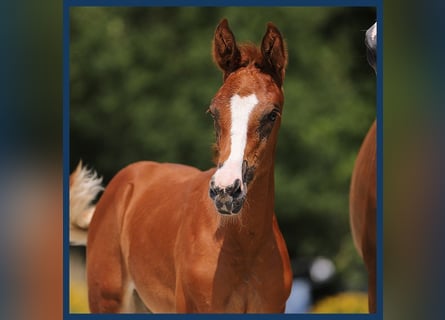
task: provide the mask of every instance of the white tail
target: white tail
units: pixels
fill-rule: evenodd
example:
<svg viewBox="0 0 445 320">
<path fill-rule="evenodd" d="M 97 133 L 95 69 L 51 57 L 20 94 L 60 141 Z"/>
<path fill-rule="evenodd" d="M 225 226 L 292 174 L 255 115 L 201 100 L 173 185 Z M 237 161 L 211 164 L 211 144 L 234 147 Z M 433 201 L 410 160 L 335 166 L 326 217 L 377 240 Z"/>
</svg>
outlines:
<svg viewBox="0 0 445 320">
<path fill-rule="evenodd" d="M 88 228 L 95 210 L 95 207 L 92 202 L 103 188 L 101 184 L 102 180 L 95 171 L 90 170 L 83 166 L 80 160 L 76 169 L 70 176 L 70 215 L 70 245 L 80 245 L 86 246 L 87 240 L 87 234 Z"/>
</svg>

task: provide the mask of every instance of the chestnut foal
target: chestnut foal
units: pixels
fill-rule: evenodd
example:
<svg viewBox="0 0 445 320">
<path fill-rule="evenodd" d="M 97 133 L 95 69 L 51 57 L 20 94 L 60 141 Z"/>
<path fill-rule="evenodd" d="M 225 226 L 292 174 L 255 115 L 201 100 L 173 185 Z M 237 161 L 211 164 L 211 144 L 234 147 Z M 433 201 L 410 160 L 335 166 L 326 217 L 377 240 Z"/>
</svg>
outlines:
<svg viewBox="0 0 445 320">
<path fill-rule="evenodd" d="M 223 84 L 212 100 L 208 111 L 213 118 L 216 133 L 217 167 L 203 172 L 195 168 L 178 164 L 147 162 L 137 162 L 121 170 L 108 185 L 97 205 L 88 231 L 87 254 L 87 274 L 90 310 L 94 313 L 134 312 L 134 300 L 137 296 L 150 312 L 211 313 L 276 313 L 283 312 L 290 292 L 292 277 L 287 249 L 274 214 L 274 162 L 276 142 L 284 100 L 282 88 L 287 60 L 287 54 L 282 36 L 273 24 L 269 23 L 260 48 L 246 44 L 238 46 L 225 18 L 216 28 L 213 43 L 213 58 L 223 73 Z"/>
<path fill-rule="evenodd" d="M 368 273 L 368 296 L 369 310 L 372 314 L 376 312 L 376 212 L 376 173 L 377 169 L 376 162 L 376 121 L 374 121 L 371 126 L 364 140 L 357 156 L 351 182 L 349 207 L 350 205 L 350 222 L 355 245 L 360 255 L 364 260 Z M 376 70 L 376 57 L 377 35 L 376 22 L 366 33 L 365 41 L 367 48 L 368 61 L 372 67 Z"/>
</svg>

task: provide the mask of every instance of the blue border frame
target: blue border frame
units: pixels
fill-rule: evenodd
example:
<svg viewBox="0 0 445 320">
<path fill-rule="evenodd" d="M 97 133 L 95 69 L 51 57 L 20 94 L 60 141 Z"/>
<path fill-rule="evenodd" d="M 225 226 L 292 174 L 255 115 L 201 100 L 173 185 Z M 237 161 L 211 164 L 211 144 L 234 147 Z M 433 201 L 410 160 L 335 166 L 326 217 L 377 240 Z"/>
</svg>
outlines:
<svg viewBox="0 0 445 320">
<path fill-rule="evenodd" d="M 378 7 L 383 8 L 383 0 L 278 0 L 274 1 L 268 0 L 222 0 L 220 1 L 212 0 L 147 0 L 64 0 L 64 7 L 71 6 L 122 6 L 126 7 L 145 6 L 158 6 L 162 7 L 177 6 L 209 6 L 213 7 L 226 6 L 253 6 L 257 7 L 262 6 L 299 6 L 314 7 L 325 6 L 334 7 L 338 6 L 345 7 Z"/>
<path fill-rule="evenodd" d="M 70 7 L 65 0 L 63 6 L 63 90 L 63 127 L 62 131 L 63 145 L 63 225 L 63 307 L 63 319 L 69 318 L 69 245 L 69 174 L 70 143 L 69 139 L 70 125 L 70 110 L 69 106 L 70 96 L 69 92 L 70 57 L 69 53 L 70 35 Z"/>
<path fill-rule="evenodd" d="M 63 219 L 63 319 L 147 319 L 147 317 L 155 317 L 163 319 L 176 319 L 180 317 L 191 319 L 197 317 L 211 317 L 216 320 L 221 319 L 245 318 L 278 319 L 282 318 L 321 320 L 346 320 L 351 319 L 378 320 L 383 319 L 383 59 L 383 0 L 278 0 L 273 2 L 269 0 L 225 0 L 218 2 L 210 0 L 196 1 L 182 0 L 64 0 L 63 5 Z M 376 111 L 377 123 L 377 261 L 377 312 L 373 314 L 279 314 L 239 315 L 226 314 L 198 315 L 158 314 L 154 315 L 140 314 L 73 314 L 69 313 L 69 173 L 70 146 L 69 141 L 70 124 L 69 91 L 70 57 L 69 53 L 70 35 L 70 8 L 79 6 L 123 6 L 127 7 L 138 6 L 235 6 L 302 6 L 311 7 L 324 6 L 337 7 L 341 6 L 348 7 L 376 7 L 377 17 L 378 38 L 377 55 L 377 107 Z"/>
<path fill-rule="evenodd" d="M 377 284 L 376 288 L 377 300 L 377 315 L 380 315 L 383 320 L 383 171 L 383 120 L 383 63 L 383 41 L 384 37 L 383 22 L 383 0 L 379 0 L 377 8 L 377 31 L 378 33 L 377 42 L 377 110 L 376 114 L 377 120 L 377 227 L 377 237 L 376 241 L 377 249 L 376 255 L 377 273 Z"/>
</svg>

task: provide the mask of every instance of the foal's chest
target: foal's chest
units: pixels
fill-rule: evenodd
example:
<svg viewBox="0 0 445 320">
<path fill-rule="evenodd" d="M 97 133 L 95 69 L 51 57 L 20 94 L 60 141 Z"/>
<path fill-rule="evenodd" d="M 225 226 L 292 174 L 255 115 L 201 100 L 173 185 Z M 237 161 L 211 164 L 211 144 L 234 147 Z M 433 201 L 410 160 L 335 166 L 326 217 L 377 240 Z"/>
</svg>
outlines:
<svg viewBox="0 0 445 320">
<path fill-rule="evenodd" d="M 268 254 L 267 260 L 259 258 L 253 259 L 248 259 L 244 256 L 222 253 L 215 261 L 206 267 L 200 266 L 192 269 L 186 278 L 194 281 L 187 281 L 185 290 L 190 294 L 189 298 L 193 305 L 196 312 L 259 313 L 272 313 L 281 312 L 288 294 L 283 275 L 282 261 L 277 253 Z"/>
<path fill-rule="evenodd" d="M 216 272 L 214 282 L 220 288 L 215 288 L 214 295 L 219 298 L 213 301 L 220 301 L 220 307 L 226 312 L 242 312 L 253 313 L 257 312 L 261 313 L 280 312 L 279 306 L 285 301 L 284 286 L 282 279 L 282 270 L 272 270 L 268 271 L 254 266 L 237 273 L 238 270 L 226 270 L 227 274 L 218 278 L 221 275 Z"/>
</svg>

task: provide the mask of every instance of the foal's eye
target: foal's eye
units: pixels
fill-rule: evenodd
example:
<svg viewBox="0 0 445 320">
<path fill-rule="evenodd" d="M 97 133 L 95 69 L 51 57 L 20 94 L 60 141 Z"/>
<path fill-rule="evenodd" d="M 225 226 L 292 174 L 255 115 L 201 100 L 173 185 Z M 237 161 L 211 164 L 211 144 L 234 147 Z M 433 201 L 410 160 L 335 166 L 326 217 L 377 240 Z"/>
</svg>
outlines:
<svg viewBox="0 0 445 320">
<path fill-rule="evenodd" d="M 279 111 L 275 109 L 273 111 L 268 114 L 268 119 L 272 122 L 274 122 L 279 115 Z"/>
</svg>

